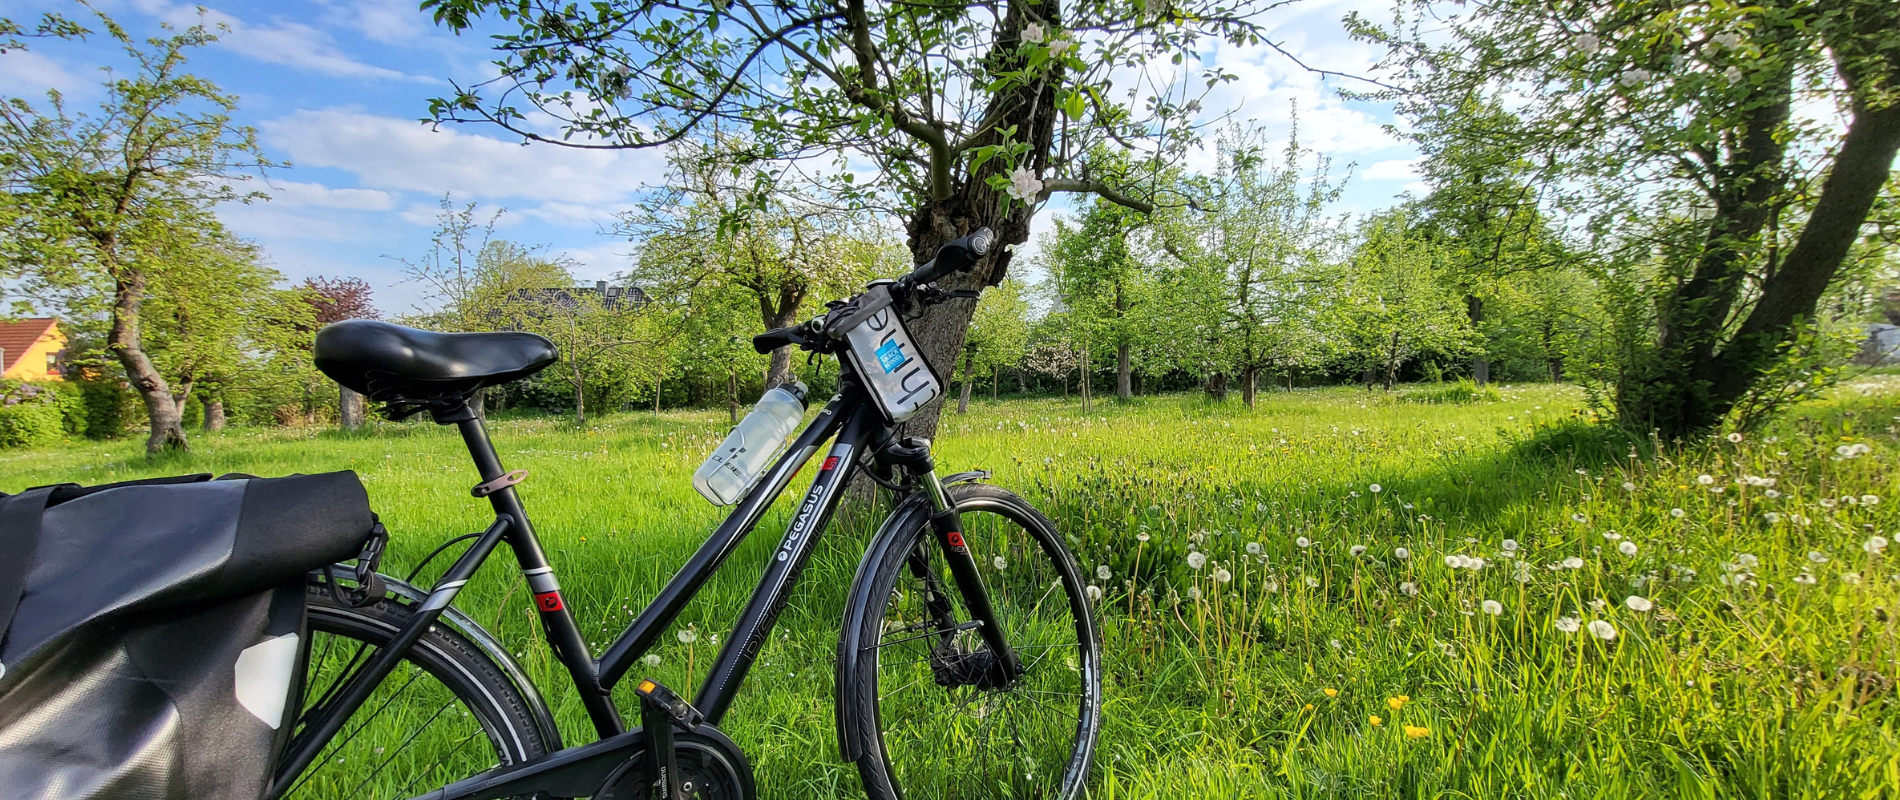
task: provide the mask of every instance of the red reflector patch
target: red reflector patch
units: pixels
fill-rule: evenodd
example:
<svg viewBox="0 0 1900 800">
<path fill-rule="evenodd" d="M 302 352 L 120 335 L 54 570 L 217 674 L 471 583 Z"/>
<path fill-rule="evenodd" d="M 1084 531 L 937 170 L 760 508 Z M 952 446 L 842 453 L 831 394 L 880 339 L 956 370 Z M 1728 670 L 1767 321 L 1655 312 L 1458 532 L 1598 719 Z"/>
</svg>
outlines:
<svg viewBox="0 0 1900 800">
<path fill-rule="evenodd" d="M 558 590 L 534 595 L 538 609 L 543 612 L 552 612 L 561 610 L 565 607 Z"/>
<path fill-rule="evenodd" d="M 951 546 L 959 548 L 965 547 L 965 542 L 959 531 L 951 531 L 947 533 L 947 538 Z"/>
<path fill-rule="evenodd" d="M 830 456 L 825 459 L 821 467 L 821 471 L 829 471 L 834 469 L 837 465 L 839 461 L 839 458 L 835 456 Z"/>
</svg>

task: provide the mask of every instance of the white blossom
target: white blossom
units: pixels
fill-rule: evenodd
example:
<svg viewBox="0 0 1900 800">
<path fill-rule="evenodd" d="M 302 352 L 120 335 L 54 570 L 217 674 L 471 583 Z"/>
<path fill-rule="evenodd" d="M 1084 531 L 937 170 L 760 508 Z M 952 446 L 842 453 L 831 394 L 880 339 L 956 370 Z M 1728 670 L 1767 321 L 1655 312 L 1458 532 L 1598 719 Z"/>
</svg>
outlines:
<svg viewBox="0 0 1900 800">
<path fill-rule="evenodd" d="M 1026 167 L 1020 166 L 1010 172 L 1009 176 L 1011 185 L 1008 190 L 1009 195 L 1026 204 L 1034 202 L 1038 199 L 1043 187 L 1043 182 L 1032 172 Z M 1044 463 L 1049 463 L 1047 458 Z"/>
<path fill-rule="evenodd" d="M 1074 41 L 1066 39 L 1057 39 L 1048 44 L 1049 51 L 1052 58 L 1060 58 L 1068 51 L 1075 48 L 1076 44 Z"/>
<path fill-rule="evenodd" d="M 1618 80 L 1624 87 L 1633 88 L 1649 82 L 1654 74 L 1643 68 L 1631 68 L 1620 74 Z"/>
<path fill-rule="evenodd" d="M 1581 33 L 1574 38 L 1573 42 L 1578 51 L 1587 56 L 1593 56 L 1601 50 L 1601 40 L 1597 35 L 1590 33 Z"/>
<path fill-rule="evenodd" d="M 1045 33 L 1045 27 L 1039 23 L 1030 23 L 1023 28 L 1023 37 L 1025 41 L 1032 43 L 1039 43 L 1044 39 Z"/>
<path fill-rule="evenodd" d="M 1740 33 L 1730 31 L 1715 35 L 1712 39 L 1713 42 L 1727 49 L 1734 49 L 1740 46 L 1742 42 L 1742 37 Z"/>
</svg>

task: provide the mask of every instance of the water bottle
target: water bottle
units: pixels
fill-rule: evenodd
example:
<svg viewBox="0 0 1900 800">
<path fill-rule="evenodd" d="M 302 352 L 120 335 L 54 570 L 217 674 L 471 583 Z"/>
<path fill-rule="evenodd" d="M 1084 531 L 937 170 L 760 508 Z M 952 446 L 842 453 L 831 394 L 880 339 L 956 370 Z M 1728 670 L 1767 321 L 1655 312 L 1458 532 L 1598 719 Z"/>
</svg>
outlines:
<svg viewBox="0 0 1900 800">
<path fill-rule="evenodd" d="M 806 387 L 795 380 L 766 392 L 747 415 L 709 456 L 693 475 L 693 482 L 697 491 L 716 506 L 736 504 L 762 473 L 769 460 L 793 433 L 804 415 Z"/>
</svg>

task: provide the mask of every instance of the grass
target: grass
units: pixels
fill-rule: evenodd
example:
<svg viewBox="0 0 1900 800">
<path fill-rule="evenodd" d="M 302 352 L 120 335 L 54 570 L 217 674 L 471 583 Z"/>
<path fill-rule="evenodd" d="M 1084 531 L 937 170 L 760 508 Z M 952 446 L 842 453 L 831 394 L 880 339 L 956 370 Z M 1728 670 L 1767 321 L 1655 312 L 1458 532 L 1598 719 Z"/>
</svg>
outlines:
<svg viewBox="0 0 1900 800">
<path fill-rule="evenodd" d="M 1869 544 L 1897 536 L 1900 379 L 1880 376 L 1845 388 L 1759 436 L 1635 452 L 1587 425 L 1572 389 L 1508 387 L 1493 402 L 1408 404 L 1352 388 L 1265 394 L 1255 411 L 1179 395 L 1103 404 L 1091 415 L 1053 399 L 974 404 L 969 415 L 945 417 L 937 451 L 945 472 L 981 466 L 1040 506 L 1065 529 L 1086 572 L 1105 565 L 1106 726 L 1092 784 L 1094 797 L 1894 797 L 1900 782 L 1895 553 Z M 689 474 L 724 430 L 724 412 L 613 416 L 581 430 L 556 420 L 508 420 L 493 427 L 505 465 L 531 470 L 522 492 L 578 617 L 597 647 L 608 642 L 722 516 L 691 490 Z M 91 483 L 189 471 L 281 473 L 354 468 L 394 535 L 390 571 L 398 574 L 447 536 L 483 527 L 487 508 L 465 494 L 475 478 L 452 431 L 404 423 L 357 435 L 276 429 L 200 436 L 191 455 L 148 463 L 129 441 L 0 454 L 0 491 L 61 480 Z M 830 674 L 843 598 L 871 524 L 848 517 L 829 532 L 727 722 L 753 760 L 765 798 L 858 796 L 855 771 L 835 756 Z M 712 656 L 789 518 L 778 507 L 681 619 L 702 633 L 693 646 L 667 638 L 654 677 L 683 688 Z M 457 601 L 521 654 L 553 701 L 570 744 L 590 737 L 577 701 L 543 644 L 511 570 L 492 566 Z"/>
</svg>

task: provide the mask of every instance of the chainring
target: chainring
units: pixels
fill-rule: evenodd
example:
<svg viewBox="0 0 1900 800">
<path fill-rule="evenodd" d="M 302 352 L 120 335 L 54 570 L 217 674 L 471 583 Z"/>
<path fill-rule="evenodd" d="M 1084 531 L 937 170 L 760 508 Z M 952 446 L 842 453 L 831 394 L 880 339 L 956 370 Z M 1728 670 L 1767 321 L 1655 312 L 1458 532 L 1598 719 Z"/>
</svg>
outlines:
<svg viewBox="0 0 1900 800">
<path fill-rule="evenodd" d="M 736 744 L 711 726 L 703 724 L 696 733 L 675 732 L 676 763 L 682 778 L 682 800 L 756 800 L 756 787 L 750 763 Z M 656 795 L 656 787 L 645 762 L 647 753 L 642 749 L 613 770 L 592 797 L 596 800 L 650 800 Z"/>
</svg>

